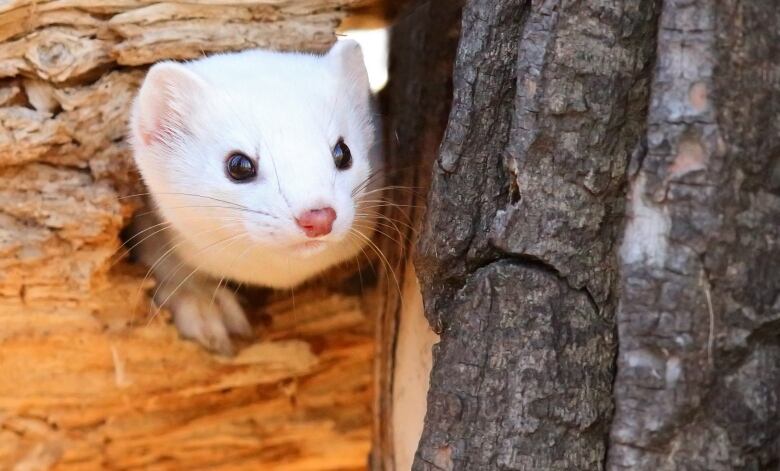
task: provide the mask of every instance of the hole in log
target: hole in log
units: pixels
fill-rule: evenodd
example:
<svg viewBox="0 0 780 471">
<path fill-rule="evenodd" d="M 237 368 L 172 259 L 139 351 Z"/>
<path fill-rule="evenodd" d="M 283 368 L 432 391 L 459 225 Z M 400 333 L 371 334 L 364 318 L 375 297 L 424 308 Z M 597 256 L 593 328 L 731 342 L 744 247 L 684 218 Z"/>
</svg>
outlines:
<svg viewBox="0 0 780 471">
<path fill-rule="evenodd" d="M 388 148 L 388 163 L 383 169 L 390 204 L 380 203 L 381 220 L 372 242 L 382 254 L 371 250 L 292 289 L 274 291 L 225 281 L 209 287 L 206 304 L 225 302 L 213 294 L 216 288 L 236 295 L 250 322 L 253 339 L 234 338 L 234 356 L 218 355 L 180 337 L 167 309 L 159 309 L 149 299 L 161 282 L 146 274 L 150 263 L 131 248 L 146 236 L 133 227 L 151 209 L 140 195 L 146 192 L 135 168 L 126 135 L 130 104 L 149 64 L 170 57 L 197 57 L 205 52 L 237 50 L 258 45 L 281 50 L 325 50 L 333 37 L 333 27 L 345 13 L 325 2 L 326 7 L 303 5 L 292 11 L 281 7 L 197 4 L 91 5 L 76 9 L 54 5 L 41 11 L 23 2 L 18 9 L 0 13 L 0 24 L 30 21 L 30 29 L 18 28 L 0 87 L 0 104 L 5 134 L 0 133 L 0 197 L 9 202 L 2 215 L 4 280 L 0 285 L 1 351 L 0 386 L 2 425 L 0 432 L 0 469 L 30 463 L 75 468 L 82 466 L 202 468 L 238 464 L 254 469 L 320 465 L 322 469 L 364 469 L 374 438 L 374 455 L 392 458 L 392 433 L 381 429 L 392 422 L 392 409 L 379 404 L 393 401 L 394 348 L 403 291 L 419 291 L 406 261 L 423 210 L 428 170 L 434 157 L 449 107 L 451 55 L 408 57 L 394 66 L 407 74 L 382 90 L 377 114 L 384 116 L 382 145 Z M 339 28 L 363 43 L 373 89 L 379 90 L 387 79 L 387 20 L 398 13 L 400 3 L 357 14 Z M 415 100 L 404 87 L 423 74 L 429 78 Z M 417 322 L 404 327 L 427 329 L 416 292 Z M 414 10 L 406 27 L 419 20 L 419 10 Z M 441 36 L 454 47 L 458 35 Z M 408 427 L 418 427 L 422 417 L 413 417 Z M 60 44 L 81 46 L 64 50 Z M 430 113 L 421 118 L 413 111 Z"/>
</svg>

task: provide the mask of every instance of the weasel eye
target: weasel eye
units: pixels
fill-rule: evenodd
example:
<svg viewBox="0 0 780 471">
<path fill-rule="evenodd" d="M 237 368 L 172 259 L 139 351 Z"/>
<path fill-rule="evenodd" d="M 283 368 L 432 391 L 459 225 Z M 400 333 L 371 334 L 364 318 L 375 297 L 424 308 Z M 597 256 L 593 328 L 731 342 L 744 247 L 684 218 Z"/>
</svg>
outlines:
<svg viewBox="0 0 780 471">
<path fill-rule="evenodd" d="M 350 168 L 352 164 L 352 159 L 351 152 L 348 146 L 344 143 L 343 138 L 339 138 L 338 142 L 337 142 L 332 151 L 333 158 L 337 169 L 341 170 L 345 170 Z"/>
<path fill-rule="evenodd" d="M 256 170 L 254 164 L 250 158 L 243 154 L 238 152 L 230 154 L 226 162 L 226 169 L 229 176 L 234 182 L 244 182 L 249 180 L 256 176 Z"/>
</svg>

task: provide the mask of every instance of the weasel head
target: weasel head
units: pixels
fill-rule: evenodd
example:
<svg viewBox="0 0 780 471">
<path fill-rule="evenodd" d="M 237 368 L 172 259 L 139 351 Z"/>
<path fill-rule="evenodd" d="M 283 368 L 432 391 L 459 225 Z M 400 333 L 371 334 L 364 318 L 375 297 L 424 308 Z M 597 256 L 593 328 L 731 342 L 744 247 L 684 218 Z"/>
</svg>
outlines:
<svg viewBox="0 0 780 471">
<path fill-rule="evenodd" d="M 130 123 L 134 156 L 145 182 L 164 218 L 185 238 L 255 247 L 283 256 L 306 258 L 337 244 L 363 245 L 362 238 L 370 237 L 372 189 L 378 168 L 372 160 L 374 128 L 368 79 L 360 48 L 354 41 L 341 40 L 324 56 L 254 50 L 213 56 L 187 63 L 163 62 L 151 67 L 135 102 Z"/>
</svg>

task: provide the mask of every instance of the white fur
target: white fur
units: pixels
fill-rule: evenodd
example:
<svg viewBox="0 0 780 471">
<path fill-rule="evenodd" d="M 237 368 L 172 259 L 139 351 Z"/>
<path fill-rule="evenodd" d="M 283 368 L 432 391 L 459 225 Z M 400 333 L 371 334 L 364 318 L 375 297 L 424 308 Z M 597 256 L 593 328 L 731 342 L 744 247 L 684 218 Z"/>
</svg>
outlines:
<svg viewBox="0 0 780 471">
<path fill-rule="evenodd" d="M 187 63 L 162 62 L 151 68 L 136 100 L 131 121 L 131 131 L 135 160 L 163 220 L 173 223 L 176 256 L 201 274 L 275 288 L 286 288 L 302 283 L 331 266 L 355 257 L 372 234 L 373 218 L 358 214 L 356 198 L 352 194 L 378 167 L 368 79 L 359 46 L 354 41 L 340 41 L 324 56 L 255 50 L 214 56 Z M 305 244 L 311 241 L 297 225 L 294 219 L 305 211 L 331 206 L 338 214 L 331 233 L 318 239 L 322 244 Z M 225 168 L 226 158 L 236 150 L 254 159 L 259 176 L 250 183 L 235 183 L 228 178 Z M 350 148 L 353 160 L 351 169 L 337 170 L 330 152 L 341 136 Z M 180 328 L 182 332 L 199 330 L 191 326 Z M 367 195 L 366 200 L 376 199 L 377 195 Z M 185 303 L 191 311 L 195 303 Z"/>
</svg>

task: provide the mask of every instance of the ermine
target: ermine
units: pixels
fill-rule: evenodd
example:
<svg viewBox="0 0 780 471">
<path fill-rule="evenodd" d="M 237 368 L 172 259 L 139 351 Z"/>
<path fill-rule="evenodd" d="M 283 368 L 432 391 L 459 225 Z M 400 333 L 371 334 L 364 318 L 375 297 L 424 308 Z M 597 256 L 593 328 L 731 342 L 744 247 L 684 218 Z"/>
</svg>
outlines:
<svg viewBox="0 0 780 471">
<path fill-rule="evenodd" d="M 148 267 L 158 282 L 153 297 L 156 304 L 171 310 L 179 334 L 223 355 L 233 353 L 230 335 L 251 336 L 252 329 L 233 291 L 225 286 L 225 280 L 273 288 L 293 288 L 332 266 L 356 257 L 372 235 L 375 222 L 370 207 L 377 191 L 377 171 L 380 161 L 368 78 L 359 44 L 350 40 L 340 40 L 324 55 L 253 50 L 216 55 L 186 63 L 162 62 L 151 67 L 134 103 L 131 119 L 131 141 L 135 159 L 155 210 L 137 218 L 131 229 L 136 257 Z"/>
</svg>

